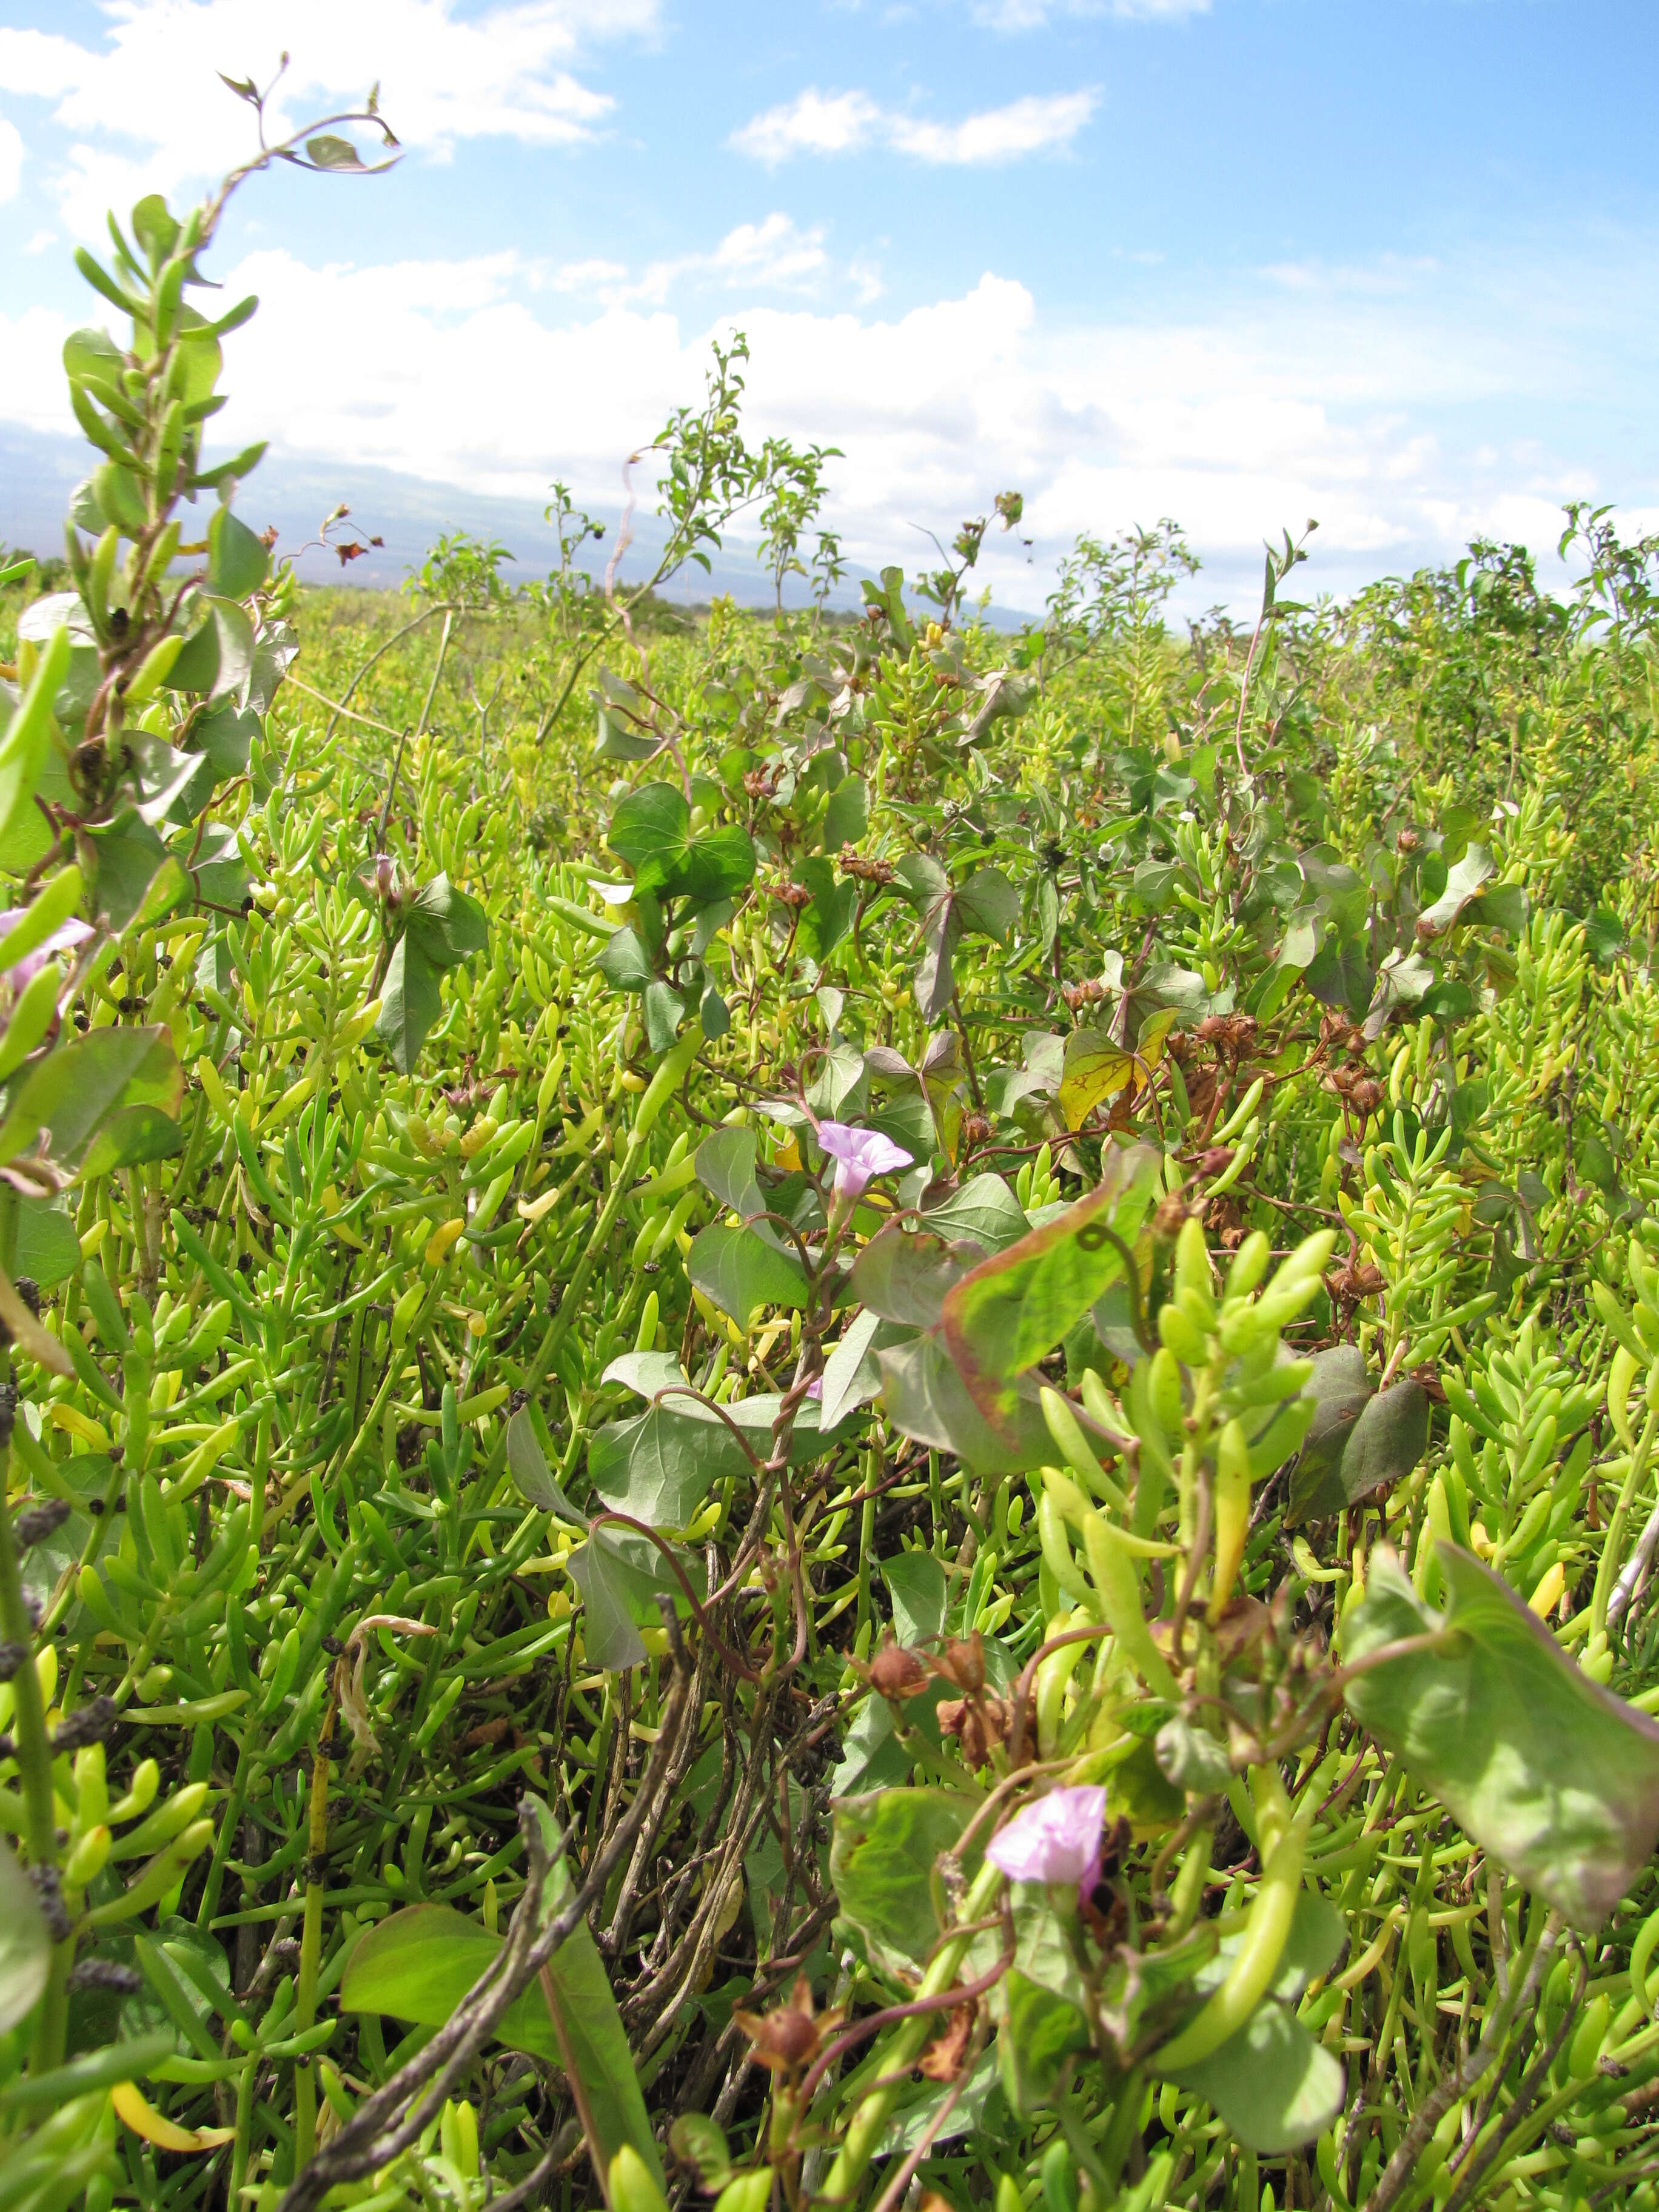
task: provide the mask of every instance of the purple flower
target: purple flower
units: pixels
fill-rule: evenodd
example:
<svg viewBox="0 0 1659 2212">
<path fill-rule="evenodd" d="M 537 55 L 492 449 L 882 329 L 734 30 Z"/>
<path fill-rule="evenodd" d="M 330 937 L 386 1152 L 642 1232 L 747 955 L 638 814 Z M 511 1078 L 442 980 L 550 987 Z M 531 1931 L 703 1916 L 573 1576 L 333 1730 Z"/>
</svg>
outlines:
<svg viewBox="0 0 1659 2212">
<path fill-rule="evenodd" d="M 991 1840 L 985 1856 L 1012 1879 L 1023 1881 L 1080 1884 L 1098 1872 L 1107 1797 L 1103 1786 L 1059 1787 L 1023 1809 Z"/>
<path fill-rule="evenodd" d="M 830 1121 L 818 1122 L 816 1133 L 823 1151 L 837 1162 L 833 1190 L 837 1200 L 850 1201 L 859 1198 L 872 1177 L 913 1165 L 913 1156 L 882 1134 Z"/>
<path fill-rule="evenodd" d="M 70 919 L 63 924 L 34 949 L 0 974 L 0 985 L 15 997 L 21 993 L 53 954 L 80 944 L 94 933 L 88 925 L 77 919 Z M 27 908 L 0 909 L 0 937 L 3 937 L 25 918 Z"/>
</svg>

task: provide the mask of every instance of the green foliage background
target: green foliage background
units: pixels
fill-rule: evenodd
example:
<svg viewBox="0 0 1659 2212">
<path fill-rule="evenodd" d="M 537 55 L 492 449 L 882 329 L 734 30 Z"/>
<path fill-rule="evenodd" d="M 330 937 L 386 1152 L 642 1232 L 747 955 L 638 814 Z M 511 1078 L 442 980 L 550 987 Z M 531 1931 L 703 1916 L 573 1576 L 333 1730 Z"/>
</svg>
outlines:
<svg viewBox="0 0 1659 2212">
<path fill-rule="evenodd" d="M 14 1352 L 0 1723 L 0 2206 L 505 2203 L 515 2189 L 643 2212 L 701 2189 L 733 2212 L 930 2190 L 958 2208 L 1653 2202 L 1659 1681 L 1650 1589 L 1659 1526 L 1659 1076 L 1654 1057 L 1656 550 L 1590 511 L 1566 518 L 1577 587 L 1555 599 L 1510 546 L 1333 605 L 1293 601 L 1303 547 L 1270 553 L 1261 622 L 1171 621 L 1170 592 L 1195 565 L 1174 526 L 1079 544 L 1043 623 L 1013 638 L 975 619 L 972 572 L 987 532 L 1018 524 L 1006 494 L 919 580 L 887 570 L 855 619 L 825 611 L 840 548 L 816 526 L 825 452 L 744 443 L 739 344 L 662 433 L 671 554 L 631 595 L 589 572 L 594 526 L 556 489 L 553 573 L 509 591 L 499 548 L 444 540 L 405 599 L 310 591 L 218 521 L 183 599 L 118 580 L 118 546 L 160 544 L 167 447 L 134 449 L 135 520 L 95 477 L 69 567 L 107 673 L 149 622 L 168 666 L 128 720 L 52 689 L 53 836 L 12 869 L 20 910 L 70 869 L 99 957 L 58 976 L 7 1066 L 6 1133 L 79 1040 L 147 1029 L 173 1078 L 111 1093 L 74 1158 L 60 1102 L 17 1136 L 1 1259 Z M 1099 1879 L 1003 1881 L 984 1844 L 1049 1784 L 1105 1791 Z M 825 587 L 804 614 L 672 608 L 653 590 L 750 514 L 769 572 Z M 32 572 L 4 586 L 8 774 L 52 633 Z M 538 1971 L 437 2076 L 479 1972 L 551 1930 Z M 838 1200 L 820 1121 L 881 1131 L 907 1162 Z M 230 702 L 246 754 L 210 754 L 211 708 Z M 180 252 L 149 216 L 155 301 Z M 182 814 L 156 792 L 210 759 Z M 275 653 L 268 700 L 233 653 Z"/>
</svg>

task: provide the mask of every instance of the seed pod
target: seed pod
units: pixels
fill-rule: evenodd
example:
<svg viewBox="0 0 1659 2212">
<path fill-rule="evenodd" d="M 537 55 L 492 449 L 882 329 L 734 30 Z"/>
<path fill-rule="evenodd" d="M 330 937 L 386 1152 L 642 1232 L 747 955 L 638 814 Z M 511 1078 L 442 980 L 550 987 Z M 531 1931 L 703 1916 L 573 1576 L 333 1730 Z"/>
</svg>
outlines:
<svg viewBox="0 0 1659 2212">
<path fill-rule="evenodd" d="M 77 1751 L 91 1744 L 103 1742 L 115 1725 L 118 1713 L 113 1699 L 105 1694 L 66 1716 L 52 1732 L 52 1747 L 55 1754 Z"/>
<path fill-rule="evenodd" d="M 14 1539 L 20 1552 L 26 1551 L 49 1537 L 68 1517 L 71 1509 L 67 1502 L 60 1498 L 53 1498 L 28 1509 L 18 1516 L 14 1524 Z"/>
</svg>

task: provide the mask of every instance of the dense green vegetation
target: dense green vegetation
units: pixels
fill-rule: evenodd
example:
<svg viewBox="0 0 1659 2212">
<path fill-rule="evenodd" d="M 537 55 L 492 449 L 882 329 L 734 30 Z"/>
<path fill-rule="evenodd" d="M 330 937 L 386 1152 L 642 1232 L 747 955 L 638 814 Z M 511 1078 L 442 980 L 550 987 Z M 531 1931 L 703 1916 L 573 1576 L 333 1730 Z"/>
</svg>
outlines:
<svg viewBox="0 0 1659 2212">
<path fill-rule="evenodd" d="M 446 540 L 405 599 L 304 591 L 228 503 L 258 453 L 204 464 L 224 334 L 186 303 L 223 200 L 179 223 L 146 201 L 89 278 L 125 321 L 65 349 L 93 458 L 56 591 L 22 562 L 4 585 L 0 1060 L 0 2212 L 134 2206 L 832 2205 L 1060 2212 L 1659 2203 L 1659 1065 L 1654 1050 L 1656 546 L 1622 544 L 1604 512 L 1568 517 L 1577 589 L 1553 599 L 1507 546 L 1333 605 L 1293 602 L 1301 546 L 1272 554 L 1257 625 L 1169 618 L 1192 559 L 1172 527 L 1078 545 L 1042 623 L 1012 638 L 975 617 L 975 562 L 1017 498 L 965 526 L 938 573 L 867 585 L 860 618 L 824 611 L 841 552 L 819 524 L 825 453 L 744 441 L 739 344 L 659 440 L 669 549 L 653 576 L 606 590 L 592 523 L 557 491 L 552 574 L 515 592 L 498 548 Z M 816 587 L 805 612 L 675 611 L 653 592 L 747 517 L 770 576 Z"/>
</svg>

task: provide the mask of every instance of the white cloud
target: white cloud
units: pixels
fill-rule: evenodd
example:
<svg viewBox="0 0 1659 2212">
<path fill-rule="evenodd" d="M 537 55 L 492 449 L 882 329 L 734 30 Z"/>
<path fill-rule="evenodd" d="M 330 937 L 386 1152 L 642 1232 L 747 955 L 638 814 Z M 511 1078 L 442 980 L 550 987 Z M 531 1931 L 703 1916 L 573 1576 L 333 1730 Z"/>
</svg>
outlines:
<svg viewBox="0 0 1659 2212">
<path fill-rule="evenodd" d="M 1102 534 L 1170 514 L 1183 523 L 1207 563 L 1195 595 L 1247 607 L 1258 584 L 1261 538 L 1319 517 L 1309 590 L 1346 590 L 1381 572 L 1452 557 L 1474 532 L 1522 536 L 1541 553 L 1553 544 L 1561 500 L 1599 489 L 1597 452 L 1572 447 L 1611 361 L 1651 356 L 1651 313 L 1633 305 L 1626 278 L 1633 246 L 1570 272 L 1581 320 L 1565 323 L 1555 297 L 1570 279 L 1539 266 L 1425 268 L 1388 287 L 1346 286 L 1264 296 L 1256 284 L 1186 317 L 1050 323 L 1021 283 L 989 273 L 966 291 L 892 315 L 776 300 L 777 277 L 830 283 L 823 240 L 775 216 L 739 228 L 668 276 L 599 277 L 600 304 L 556 320 L 538 309 L 558 288 L 506 253 L 441 263 L 312 268 L 285 252 L 257 252 L 225 275 L 230 297 L 256 289 L 264 301 L 257 325 L 228 343 L 228 408 L 214 450 L 270 435 L 278 449 L 538 501 L 556 474 L 602 511 L 616 495 L 620 460 L 701 392 L 711 330 L 747 331 L 749 428 L 839 446 L 833 519 L 854 561 L 870 567 L 932 558 L 921 526 L 948 532 L 1006 487 L 1024 490 L 1035 556 L 993 532 L 981 567 L 1006 605 L 1040 606 L 1053 557 L 1082 529 Z M 0 325 L 8 411 L 43 427 L 70 429 L 58 360 L 63 320 L 40 309 Z M 680 279 L 723 287 L 722 314 L 672 313 L 662 297 Z M 1656 487 L 1624 475 L 1619 487 L 1638 507 Z"/>
<path fill-rule="evenodd" d="M 855 151 L 878 142 L 928 163 L 956 165 L 994 163 L 1067 146 L 1091 118 L 1100 96 L 1091 88 L 1056 95 L 1028 95 L 948 125 L 880 106 L 862 91 L 825 94 L 811 87 L 792 100 L 763 112 L 732 135 L 732 148 L 772 166 L 797 154 L 831 155 Z"/>
<path fill-rule="evenodd" d="M 785 215 L 775 211 L 759 224 L 739 225 L 728 233 L 706 262 L 710 273 L 731 280 L 750 282 L 770 287 L 796 285 L 822 271 L 826 264 L 822 226 L 804 231 Z"/>
<path fill-rule="evenodd" d="M 1046 96 L 1026 96 L 1004 106 L 971 116 L 956 125 L 945 125 L 910 118 L 894 118 L 891 136 L 899 150 L 933 163 L 967 164 L 1005 161 L 1048 149 L 1067 145 L 1091 117 L 1099 98 L 1097 92 L 1087 89 L 1071 94 Z"/>
<path fill-rule="evenodd" d="M 0 117 L 0 204 L 15 197 L 21 184 L 24 155 L 24 145 L 21 134 L 13 124 Z"/>
<path fill-rule="evenodd" d="M 607 307 L 662 304 L 675 289 L 688 285 L 724 291 L 740 287 L 753 295 L 775 291 L 817 293 L 835 279 L 862 303 L 880 292 L 879 277 L 869 263 L 860 260 L 839 267 L 825 250 L 823 225 L 803 228 L 785 214 L 775 210 L 760 221 L 736 225 L 712 249 L 657 259 L 635 272 L 621 261 L 596 257 L 556 265 L 532 263 L 514 264 L 532 291 L 590 297 Z"/>
<path fill-rule="evenodd" d="M 884 120 L 882 110 L 862 91 L 825 94 L 811 87 L 793 100 L 764 112 L 733 134 L 730 142 L 736 149 L 771 164 L 799 153 L 830 155 L 855 150 L 866 144 Z"/>
<path fill-rule="evenodd" d="M 479 15 L 451 0 L 289 0 L 277 10 L 263 0 L 102 0 L 110 27 L 101 46 L 35 31 L 0 28 L 0 81 L 9 94 L 52 101 L 52 120 L 72 139 L 58 188 L 65 218 L 83 235 L 100 230 L 106 205 L 216 178 L 246 155 L 252 140 L 252 115 L 216 82 L 216 71 L 269 83 L 284 47 L 293 55 L 268 121 L 272 135 L 298 128 L 320 106 L 359 105 L 378 79 L 383 110 L 405 144 L 441 155 L 458 140 L 494 136 L 538 145 L 570 145 L 592 137 L 611 114 L 614 102 L 574 75 L 572 66 L 601 38 L 649 36 L 658 25 L 659 0 L 508 0 Z"/>
</svg>

